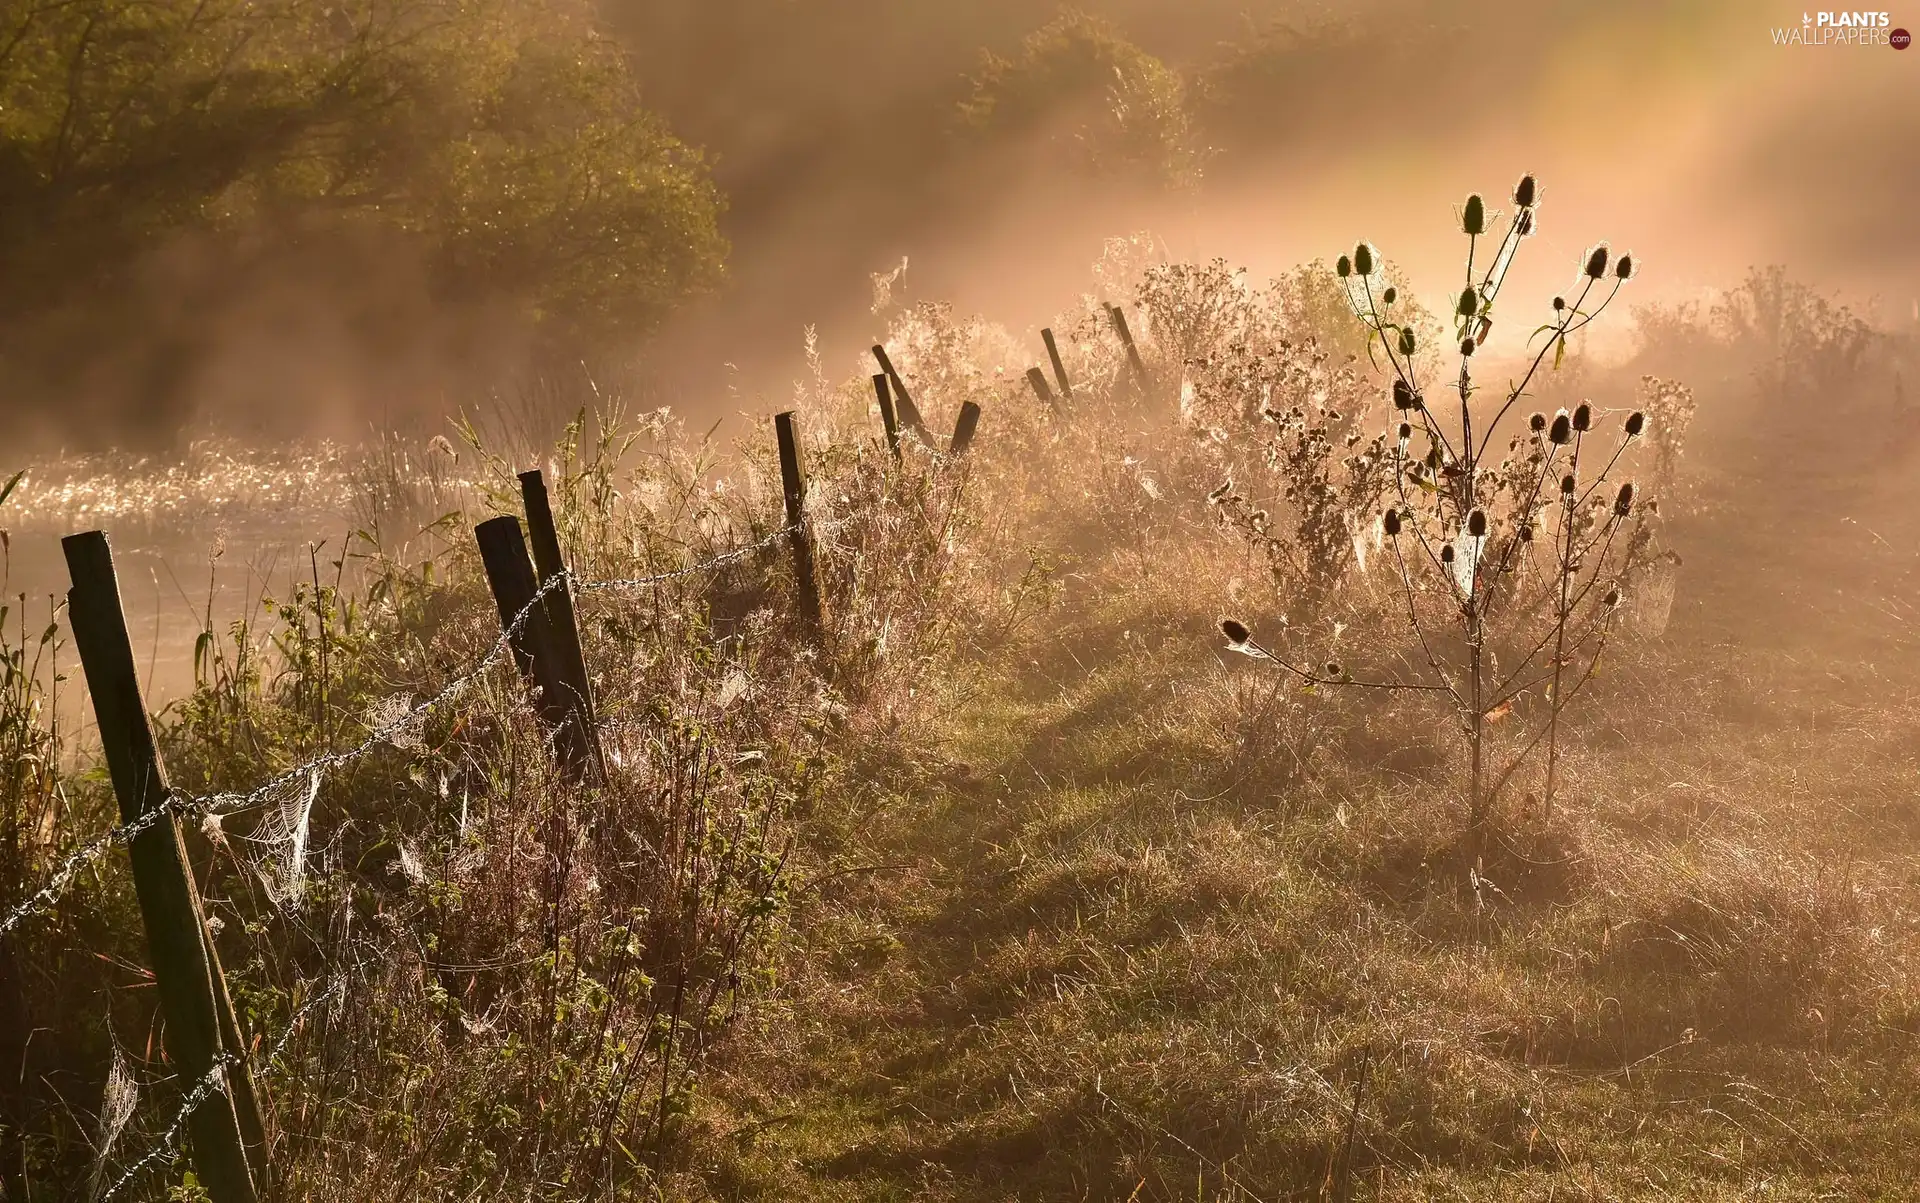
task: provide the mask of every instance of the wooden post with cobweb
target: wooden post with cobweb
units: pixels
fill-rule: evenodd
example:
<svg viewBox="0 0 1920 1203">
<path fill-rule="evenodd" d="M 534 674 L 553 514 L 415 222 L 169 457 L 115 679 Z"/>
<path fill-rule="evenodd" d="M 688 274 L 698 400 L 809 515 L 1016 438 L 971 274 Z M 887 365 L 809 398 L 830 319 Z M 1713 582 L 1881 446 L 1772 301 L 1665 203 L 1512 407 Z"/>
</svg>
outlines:
<svg viewBox="0 0 1920 1203">
<path fill-rule="evenodd" d="M 1074 393 L 1054 336 L 1052 328 L 1042 328 L 1041 334 L 1062 399 L 1069 402 L 1073 400 Z"/>
<path fill-rule="evenodd" d="M 1146 367 L 1135 342 L 1123 310 L 1118 305 L 1108 305 L 1107 310 L 1112 328 L 1123 346 L 1130 371 L 1133 386 L 1139 395 L 1144 397 L 1149 394 L 1150 380 Z"/>
<path fill-rule="evenodd" d="M 543 473 L 537 469 L 519 474 L 538 587 L 559 668 L 566 711 L 563 721 L 570 729 L 561 736 L 566 747 L 578 746 L 586 756 L 585 771 L 588 779 L 600 784 L 605 778 L 603 754 L 597 735 L 592 685 L 585 664 L 571 584 L 558 539 L 557 530 Z"/>
<path fill-rule="evenodd" d="M 811 536 L 805 525 L 805 478 L 799 452 L 799 443 L 794 412 L 789 411 L 776 414 L 775 423 L 782 480 L 784 512 L 793 563 L 800 614 L 811 635 L 818 639 L 823 629 L 822 606 L 816 577 L 814 548 Z"/>
<path fill-rule="evenodd" d="M 950 442 L 949 454 L 956 457 L 966 454 L 975 436 L 982 410 L 979 405 L 971 401 L 967 401 L 963 404 L 957 419 L 954 433 Z"/>
<path fill-rule="evenodd" d="M 876 394 L 887 442 L 894 459 L 898 461 L 901 457 L 899 420 L 891 396 L 888 376 L 883 373 L 873 375 L 872 381 Z"/>
<path fill-rule="evenodd" d="M 209 932 L 177 815 L 167 809 L 172 796 L 142 697 L 109 542 L 102 531 L 67 536 L 62 543 L 70 574 L 69 621 L 95 711 L 101 742 L 123 825 L 144 824 L 126 841 L 165 1027 L 165 1045 L 188 1095 L 205 1083 L 211 1091 L 187 1114 L 186 1123 L 196 1172 L 213 1203 L 254 1203 L 271 1192 L 263 1114 L 246 1047 Z"/>
<path fill-rule="evenodd" d="M 574 784 L 588 779 L 593 773 L 592 732 L 588 724 L 572 721 L 576 712 L 563 661 L 543 601 L 562 586 L 555 583 L 547 594 L 542 594 L 518 519 L 503 515 L 476 526 L 475 535 L 502 626 L 517 667 L 534 694 L 534 708 L 554 740 L 554 752 L 563 776 Z"/>
<path fill-rule="evenodd" d="M 894 404 L 900 425 L 925 440 L 927 429 L 923 418 L 900 374 L 896 369 L 883 345 L 875 344 L 872 348 L 873 356 L 892 386 Z"/>
</svg>

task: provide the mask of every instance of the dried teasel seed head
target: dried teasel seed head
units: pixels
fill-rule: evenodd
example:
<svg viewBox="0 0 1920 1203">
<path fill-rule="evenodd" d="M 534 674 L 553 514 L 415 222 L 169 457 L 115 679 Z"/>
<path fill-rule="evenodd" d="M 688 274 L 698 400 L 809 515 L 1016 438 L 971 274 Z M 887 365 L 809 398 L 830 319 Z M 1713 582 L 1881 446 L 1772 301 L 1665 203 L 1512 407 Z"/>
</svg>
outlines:
<svg viewBox="0 0 1920 1203">
<path fill-rule="evenodd" d="M 1342 279 L 1348 278 L 1352 273 L 1352 263 L 1349 257 L 1341 254 L 1337 259 L 1335 267 L 1336 275 Z"/>
<path fill-rule="evenodd" d="M 1634 275 L 1635 267 L 1633 259 L 1630 253 L 1621 255 L 1617 261 L 1615 273 L 1619 280 L 1624 281 L 1631 279 Z"/>
<path fill-rule="evenodd" d="M 1471 356 L 1477 348 L 1477 344 L 1473 338 L 1469 337 L 1463 339 L 1460 345 L 1460 354 L 1463 356 Z"/>
<path fill-rule="evenodd" d="M 1531 525 L 1522 525 L 1517 532 L 1517 538 L 1524 543 L 1531 543 L 1534 533 Z"/>
<path fill-rule="evenodd" d="M 1362 242 L 1356 246 L 1353 257 L 1353 271 L 1363 277 L 1371 276 L 1374 269 L 1374 256 L 1373 251 L 1369 244 Z"/>
<path fill-rule="evenodd" d="M 1472 317 L 1479 311 L 1479 303 L 1478 292 L 1470 286 L 1463 289 L 1458 299 L 1456 307 L 1456 315 L 1464 317 Z"/>
<path fill-rule="evenodd" d="M 1610 608 L 1618 605 L 1621 598 L 1619 587 L 1615 586 L 1610 588 L 1603 598 L 1603 604 Z"/>
<path fill-rule="evenodd" d="M 1382 299 L 1385 304 L 1392 305 L 1397 299 L 1397 288 L 1390 286 L 1383 291 Z"/>
<path fill-rule="evenodd" d="M 1571 418 L 1563 408 L 1554 416 L 1549 432 L 1549 441 L 1558 445 L 1564 445 L 1571 441 Z"/>
<path fill-rule="evenodd" d="M 1411 436 L 1412 430 L 1410 423 L 1402 422 L 1399 427 L 1397 433 L 1398 439 L 1402 442 L 1409 440 Z"/>
<path fill-rule="evenodd" d="M 1440 551 L 1439 557 L 1442 563 L 1447 564 L 1451 564 L 1455 558 L 1455 551 L 1452 544 L 1443 544 Z"/>
<path fill-rule="evenodd" d="M 1553 297 L 1552 306 L 1556 312 L 1561 312 L 1565 310 L 1567 306 L 1565 298 L 1561 296 Z"/>
<path fill-rule="evenodd" d="M 1417 344 L 1415 334 L 1411 328 L 1402 328 L 1399 338 L 1399 349 L 1402 355 L 1411 356 L 1415 351 Z"/>
<path fill-rule="evenodd" d="M 1589 404 L 1583 402 L 1574 411 L 1572 417 L 1572 425 L 1574 430 L 1587 433 L 1591 428 L 1592 411 Z"/>
<path fill-rule="evenodd" d="M 1467 532 L 1470 537 L 1477 538 L 1485 537 L 1488 524 L 1485 512 L 1480 509 L 1475 509 L 1469 515 L 1467 525 Z"/>
<path fill-rule="evenodd" d="M 1526 174 L 1519 182 L 1513 194 L 1513 200 L 1516 206 L 1522 209 L 1529 209 L 1536 203 L 1537 193 L 1537 183 L 1534 175 Z"/>
<path fill-rule="evenodd" d="M 1401 528 L 1401 517 L 1397 511 L 1390 508 L 1384 512 L 1382 519 L 1383 529 L 1386 535 L 1390 537 L 1399 535 Z"/>
<path fill-rule="evenodd" d="M 1637 437 L 1643 432 L 1645 424 L 1645 414 L 1640 411 L 1634 411 L 1627 419 L 1625 425 L 1625 432 L 1630 437 Z"/>
<path fill-rule="evenodd" d="M 1462 219 L 1464 233 L 1475 236 L 1484 234 L 1486 229 L 1486 218 L 1484 202 L 1480 194 L 1472 194 L 1467 199 Z"/>
<path fill-rule="evenodd" d="M 1234 647 L 1244 647 L 1251 637 L 1251 633 L 1246 625 L 1236 620 L 1230 618 L 1221 620 L 1219 625 L 1223 634 Z"/>
<path fill-rule="evenodd" d="M 1561 493 L 1569 495 L 1575 492 L 1577 485 L 1575 477 L 1572 473 L 1568 473 L 1563 476 L 1561 483 Z"/>
<path fill-rule="evenodd" d="M 1393 402 L 1396 409 L 1404 410 L 1414 408 L 1417 404 L 1417 398 L 1410 385 L 1403 379 L 1396 379 L 1393 384 L 1392 391 Z"/>
<path fill-rule="evenodd" d="M 1325 676 L 1331 679 L 1337 680 L 1342 678 L 1343 674 L 1342 666 L 1336 661 L 1328 661 L 1324 667 Z"/>
<path fill-rule="evenodd" d="M 1630 512 L 1635 490 L 1635 486 L 1631 481 L 1622 485 L 1616 497 L 1614 509 L 1617 515 L 1624 516 Z"/>
<path fill-rule="evenodd" d="M 1606 274 L 1610 255 L 1609 246 L 1603 242 L 1594 246 L 1587 256 L 1584 273 L 1593 280 L 1603 279 Z"/>
<path fill-rule="evenodd" d="M 1545 414 L 1536 412 L 1529 417 L 1529 429 L 1533 432 L 1538 433 L 1546 429 L 1547 421 Z"/>
</svg>

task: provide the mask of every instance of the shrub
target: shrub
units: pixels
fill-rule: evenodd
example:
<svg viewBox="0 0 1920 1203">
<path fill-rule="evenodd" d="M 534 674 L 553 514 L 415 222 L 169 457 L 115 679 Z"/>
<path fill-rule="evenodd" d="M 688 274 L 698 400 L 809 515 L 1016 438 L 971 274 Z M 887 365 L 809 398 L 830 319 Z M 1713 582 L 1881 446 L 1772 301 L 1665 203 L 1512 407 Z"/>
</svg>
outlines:
<svg viewBox="0 0 1920 1203">
<path fill-rule="evenodd" d="M 1726 293 L 1712 308 L 1709 321 L 1717 336 L 1736 349 L 1740 360 L 1753 364 L 1751 371 L 1764 399 L 1777 402 L 1792 396 L 1820 397 L 1830 402 L 1842 400 L 1862 369 L 1876 335 L 1870 325 L 1846 306 L 1789 277 L 1784 266 L 1751 269 L 1742 284 Z"/>
<path fill-rule="evenodd" d="M 1075 166 L 1102 174 L 1141 176 L 1177 188 L 1197 184 L 1206 157 L 1191 126 L 1183 79 L 1162 61 L 1124 39 L 1105 21 L 1070 9 L 1024 39 L 1017 57 L 1009 58 L 986 52 L 960 113 L 966 125 L 978 131 L 1023 136 L 1043 133 Z"/>
<path fill-rule="evenodd" d="M 1469 198 L 1458 219 L 1468 242 L 1464 282 L 1453 308 L 1453 379 L 1443 383 L 1434 361 L 1421 358 L 1425 340 L 1373 248 L 1363 242 L 1335 265 L 1355 312 L 1370 332 L 1369 354 L 1384 364 L 1397 423 L 1386 459 L 1391 499 L 1379 526 L 1393 557 L 1408 627 L 1426 673 L 1357 678 L 1339 663 L 1306 666 L 1257 643 L 1244 623 L 1227 624 L 1229 642 L 1275 663 L 1310 686 L 1339 684 L 1445 695 L 1471 764 L 1464 802 L 1470 831 L 1483 831 L 1500 791 L 1544 742 L 1546 813 L 1554 797 L 1562 712 L 1588 682 L 1613 630 L 1613 614 L 1629 578 L 1646 558 L 1650 539 L 1644 495 L 1612 478 L 1626 446 L 1645 431 L 1646 415 L 1634 412 L 1610 448 L 1596 430 L 1592 405 L 1532 416 L 1496 450 L 1502 421 L 1526 395 L 1550 354 L 1557 368 L 1572 336 L 1601 315 L 1635 271 L 1631 256 L 1614 257 L 1604 242 L 1586 252 L 1570 299 L 1555 297 L 1550 318 L 1532 333 L 1537 348 L 1492 415 L 1475 412 L 1474 356 L 1492 329 L 1494 305 L 1521 245 L 1535 227 L 1539 193 L 1530 175 L 1515 188 L 1512 213 L 1483 263 L 1481 238 L 1494 238 L 1496 218 L 1478 195 Z M 1537 695 L 1545 706 L 1528 706 L 1533 732 L 1499 740 L 1496 726 Z M 1451 418 L 1427 402 L 1428 388 L 1446 387 L 1459 402 Z M 1504 767 L 1493 763 L 1496 747 L 1508 754 Z"/>
</svg>

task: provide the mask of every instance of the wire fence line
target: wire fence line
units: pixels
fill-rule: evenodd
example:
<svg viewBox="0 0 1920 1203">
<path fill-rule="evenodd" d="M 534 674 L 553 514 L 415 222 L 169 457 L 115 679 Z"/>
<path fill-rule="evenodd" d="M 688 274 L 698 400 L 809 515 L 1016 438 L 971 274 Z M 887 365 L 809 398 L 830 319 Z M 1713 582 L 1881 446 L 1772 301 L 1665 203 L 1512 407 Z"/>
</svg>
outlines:
<svg viewBox="0 0 1920 1203">
<path fill-rule="evenodd" d="M 180 1133 L 194 1112 L 216 1094 L 226 1095 L 226 1071 L 240 1062 L 240 1054 L 225 1050 L 187 1094 L 156 1146 L 125 1169 L 110 1187 L 99 1196 L 95 1203 L 108 1203 L 151 1165 L 171 1155 L 177 1150 Z M 282 1054 L 306 1015 L 341 990 L 340 983 L 334 982 L 310 999 L 293 1015 L 265 1059 L 269 1064 Z"/>
<path fill-rule="evenodd" d="M 431 696 L 382 723 L 354 747 L 326 753 L 280 772 L 246 793 L 225 792 L 199 796 L 176 790 L 159 806 L 113 829 L 66 856 L 40 889 L 8 911 L 0 923 L 0 937 L 57 903 L 81 871 L 103 859 L 116 845 L 123 844 L 171 817 L 233 814 L 266 804 L 291 785 L 362 760 L 459 696 L 506 655 L 526 622 L 550 592 L 570 582 L 578 593 L 624 591 L 653 587 L 724 567 L 770 548 L 781 539 L 812 525 L 822 535 L 849 521 L 845 518 L 821 525 L 808 520 L 779 527 L 760 538 L 689 566 L 650 575 L 626 578 L 579 579 L 569 569 L 549 578 L 503 628 L 498 638 L 465 670 Z"/>
<path fill-rule="evenodd" d="M 588 580 L 574 579 L 575 589 L 582 593 L 646 588 L 688 577 L 728 565 L 768 549 L 782 538 L 792 534 L 806 526 L 814 526 L 816 535 L 828 533 L 846 523 L 849 519 L 843 518 L 827 523 L 807 522 L 782 526 L 751 543 L 735 548 L 694 565 L 649 576 Z"/>
</svg>

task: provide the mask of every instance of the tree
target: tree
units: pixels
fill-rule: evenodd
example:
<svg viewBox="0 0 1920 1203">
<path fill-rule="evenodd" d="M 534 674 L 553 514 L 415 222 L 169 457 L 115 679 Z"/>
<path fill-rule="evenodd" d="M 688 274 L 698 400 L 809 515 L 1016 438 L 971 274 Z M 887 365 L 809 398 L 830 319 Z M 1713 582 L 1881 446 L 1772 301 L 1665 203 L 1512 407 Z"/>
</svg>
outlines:
<svg viewBox="0 0 1920 1203">
<path fill-rule="evenodd" d="M 1191 129 L 1183 80 L 1175 70 L 1119 35 L 1109 24 L 1083 13 L 1069 10 L 1024 39 L 1017 58 L 985 53 L 970 96 L 960 105 L 963 122 L 976 131 L 1005 135 L 1045 133 L 1068 140 L 1067 156 L 1079 166 L 1104 174 L 1140 174 L 1180 188 L 1198 183 L 1206 155 Z"/>
<path fill-rule="evenodd" d="M 0 3 L 0 353 L 18 351 L 16 333 L 55 308 L 110 294 L 146 256 L 183 236 L 210 237 L 224 244 L 378 236 L 417 258 L 436 295 L 508 304 L 548 338 L 578 348 L 649 330 L 680 300 L 716 282 L 726 247 L 716 224 L 720 201 L 700 157 L 643 108 L 627 59 L 596 31 L 582 0 L 5 0 Z"/>
</svg>

